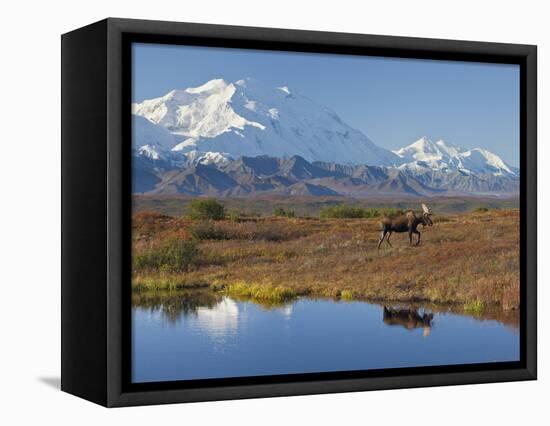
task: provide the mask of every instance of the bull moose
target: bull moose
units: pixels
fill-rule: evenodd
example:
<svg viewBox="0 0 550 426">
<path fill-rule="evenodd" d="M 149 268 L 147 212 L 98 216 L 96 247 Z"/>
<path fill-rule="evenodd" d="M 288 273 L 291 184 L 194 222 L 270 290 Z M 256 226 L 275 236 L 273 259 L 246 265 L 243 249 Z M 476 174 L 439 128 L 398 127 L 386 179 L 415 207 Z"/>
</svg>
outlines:
<svg viewBox="0 0 550 426">
<path fill-rule="evenodd" d="M 381 243 L 385 240 L 391 248 L 390 237 L 393 232 L 401 233 L 408 232 L 411 247 L 413 244 L 412 234 L 416 234 L 418 238 L 415 245 L 418 246 L 420 243 L 420 233 L 417 229 L 418 225 L 422 224 L 424 226 L 432 226 L 433 223 L 430 217 L 432 213 L 426 204 L 422 204 L 422 209 L 423 211 L 421 215 L 417 215 L 414 211 L 410 210 L 403 215 L 393 218 L 385 217 L 381 220 L 382 230 L 378 244 L 378 249 L 380 249 Z"/>
</svg>

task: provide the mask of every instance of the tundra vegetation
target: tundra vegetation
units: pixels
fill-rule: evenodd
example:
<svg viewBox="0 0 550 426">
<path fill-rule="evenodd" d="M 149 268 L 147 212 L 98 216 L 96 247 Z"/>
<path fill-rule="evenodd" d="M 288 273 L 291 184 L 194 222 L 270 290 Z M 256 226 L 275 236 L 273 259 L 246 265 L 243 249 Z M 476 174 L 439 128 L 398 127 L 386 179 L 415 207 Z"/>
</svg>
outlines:
<svg viewBox="0 0 550 426">
<path fill-rule="evenodd" d="M 295 211 L 291 209 L 286 209 L 282 207 L 277 207 L 273 209 L 273 215 L 277 217 L 285 217 L 292 218 L 296 216 Z"/>
<path fill-rule="evenodd" d="M 355 207 L 343 204 L 333 206 L 325 207 L 320 210 L 320 218 L 334 218 L 345 219 L 343 218 L 351 219 L 366 218 L 364 219 L 386 216 L 390 217 L 404 214 L 403 209 L 391 208 L 380 209 L 374 208 Z"/>
<path fill-rule="evenodd" d="M 474 315 L 496 310 L 509 311 L 519 309 L 519 209 L 511 207 L 478 209 L 473 205 L 468 212 L 439 213 L 435 204 L 431 203 L 434 226 L 422 229 L 422 243 L 411 248 L 407 234 L 394 234 L 390 244 L 377 249 L 380 234 L 382 214 L 400 214 L 398 206 L 382 212 L 381 207 L 371 208 L 379 213 L 374 215 L 369 208 L 336 204 L 329 214 L 319 206 L 316 217 L 281 214 L 273 205 L 265 216 L 237 210 L 234 205 L 229 210 L 214 199 L 198 199 L 189 203 L 184 215 L 178 216 L 140 209 L 133 216 L 133 260 L 132 283 L 134 294 L 187 291 L 195 288 L 252 300 L 268 305 L 285 302 L 300 296 L 335 298 L 345 300 L 359 299 L 382 303 L 411 303 L 449 305 L 454 309 Z M 421 214 L 420 203 L 416 210 Z"/>
<path fill-rule="evenodd" d="M 196 220 L 221 220 L 225 218 L 225 207 L 220 203 L 216 200 L 212 198 L 207 198 L 203 199 L 197 198 L 192 200 L 189 204 L 188 209 L 188 218 Z"/>
</svg>

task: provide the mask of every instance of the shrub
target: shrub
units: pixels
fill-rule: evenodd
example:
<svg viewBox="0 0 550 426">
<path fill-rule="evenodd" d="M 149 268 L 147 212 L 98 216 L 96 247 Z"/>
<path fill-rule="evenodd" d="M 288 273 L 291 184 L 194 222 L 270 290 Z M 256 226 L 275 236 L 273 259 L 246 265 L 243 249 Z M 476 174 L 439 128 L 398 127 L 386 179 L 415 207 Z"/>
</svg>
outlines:
<svg viewBox="0 0 550 426">
<path fill-rule="evenodd" d="M 390 217 L 404 214 L 403 210 L 395 208 L 387 208 L 381 209 L 357 207 L 342 205 L 344 204 L 335 206 L 325 207 L 320 210 L 320 218 L 374 218 L 384 216 Z"/>
<path fill-rule="evenodd" d="M 205 221 L 207 222 L 202 222 L 196 225 L 191 228 L 191 234 L 195 239 L 200 240 L 221 240 L 230 239 L 226 231 L 220 227 L 215 225 L 212 221 Z"/>
<path fill-rule="evenodd" d="M 235 283 L 229 284 L 225 287 L 225 291 L 229 294 L 238 297 L 245 298 L 249 298 L 260 302 L 281 303 L 291 300 L 297 297 L 297 293 L 292 289 L 279 286 L 275 286 L 268 284 L 257 284 L 241 282 L 237 282 Z"/>
<path fill-rule="evenodd" d="M 490 210 L 486 207 L 476 207 L 478 208 L 474 209 L 474 212 L 479 213 L 485 213 L 489 211 Z"/>
<path fill-rule="evenodd" d="M 225 209 L 223 205 L 216 200 L 212 198 L 208 198 L 204 199 L 193 199 L 188 207 L 188 215 L 190 219 L 197 220 L 221 220 L 225 218 Z"/>
<path fill-rule="evenodd" d="M 295 215 L 295 211 L 290 209 L 285 209 L 281 207 L 277 207 L 273 209 L 273 215 L 277 217 L 282 217 L 293 218 L 297 215 Z"/>
<path fill-rule="evenodd" d="M 242 218 L 241 217 L 241 213 L 237 210 L 231 209 L 227 214 L 228 219 L 232 222 L 240 222 Z"/>
<path fill-rule="evenodd" d="M 134 254 L 132 259 L 134 271 L 152 270 L 156 270 L 160 272 L 184 272 L 188 271 L 190 265 L 194 263 L 199 253 L 198 244 L 196 241 L 192 240 L 173 239 L 165 242 L 160 246 L 148 249 L 140 253 Z"/>
<path fill-rule="evenodd" d="M 359 207 L 355 207 L 344 205 L 333 206 L 325 207 L 320 210 L 320 218 L 364 218 L 365 209 Z"/>
</svg>

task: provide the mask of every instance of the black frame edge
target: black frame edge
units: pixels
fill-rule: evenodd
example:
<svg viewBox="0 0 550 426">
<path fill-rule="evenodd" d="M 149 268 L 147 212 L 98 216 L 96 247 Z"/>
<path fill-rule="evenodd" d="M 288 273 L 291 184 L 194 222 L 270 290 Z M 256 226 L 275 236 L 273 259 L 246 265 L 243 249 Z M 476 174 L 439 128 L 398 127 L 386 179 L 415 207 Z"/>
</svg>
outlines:
<svg viewBox="0 0 550 426">
<path fill-rule="evenodd" d="M 498 56 L 524 58 L 534 51 L 536 56 L 536 46 L 527 44 L 503 43 L 448 39 L 379 35 L 322 31 L 226 25 L 133 19 L 109 17 L 108 21 L 113 30 L 120 33 L 137 33 L 145 35 L 206 38 L 224 38 L 249 42 L 262 41 L 268 41 L 274 44 L 280 43 L 304 45 L 347 46 L 368 47 L 392 52 L 392 55 L 402 54 L 406 57 L 422 58 L 425 54 L 429 59 L 442 59 L 434 57 L 440 54 L 447 56 L 452 55 L 453 60 L 464 53 L 471 59 L 474 55 L 500 57 Z M 415 51 L 412 55 L 406 52 Z"/>
<path fill-rule="evenodd" d="M 367 378 L 318 381 L 247 385 L 243 386 L 231 386 L 191 389 L 150 391 L 140 392 L 123 392 L 108 406 L 113 407 L 210 401 L 292 396 L 326 394 L 348 392 L 359 392 L 377 390 L 408 389 L 424 387 L 448 386 L 534 380 L 533 376 L 524 368 L 514 370 L 498 370 L 478 372 L 467 372 L 417 375 L 419 374 Z"/>
<path fill-rule="evenodd" d="M 62 104 L 61 145 L 62 159 L 61 182 L 62 197 L 61 216 L 62 241 L 61 278 L 61 390 L 103 405 L 107 404 L 107 347 L 106 240 L 106 155 L 107 103 L 106 92 L 107 78 L 106 71 L 107 21 L 105 20 L 63 35 L 61 39 L 62 55 Z"/>
<path fill-rule="evenodd" d="M 107 198 L 107 215 L 108 219 L 107 230 L 108 235 L 107 248 L 108 253 L 107 312 L 108 317 L 107 328 L 108 361 L 107 406 L 116 406 L 123 392 L 123 367 L 125 351 L 122 344 L 123 338 L 123 332 L 127 325 L 123 315 L 124 291 L 124 268 L 130 268 L 129 264 L 124 261 L 124 251 L 123 236 L 126 235 L 125 226 L 131 227 L 131 223 L 125 223 L 124 219 L 128 213 L 130 206 L 123 202 L 124 197 L 132 194 L 124 194 L 123 190 L 128 183 L 123 180 L 128 174 L 128 168 L 132 166 L 125 160 L 124 129 L 128 130 L 130 126 L 129 116 L 127 121 L 122 115 L 123 107 L 123 94 L 121 89 L 127 87 L 122 78 L 122 34 L 117 29 L 113 20 L 109 18 L 107 22 L 108 43 L 107 48 L 107 59 L 108 127 L 107 131 L 108 149 L 108 160 L 107 179 L 108 183 Z"/>
<path fill-rule="evenodd" d="M 524 193 L 526 197 L 525 210 L 525 227 L 526 231 L 525 260 L 523 266 L 525 270 L 524 300 L 526 309 L 525 316 L 526 346 L 527 350 L 526 365 L 526 370 L 533 380 L 537 380 L 537 46 L 528 46 L 525 56 L 525 72 L 526 76 L 525 87 L 525 134 L 523 140 L 526 154 L 525 163 L 526 168 Z"/>
</svg>

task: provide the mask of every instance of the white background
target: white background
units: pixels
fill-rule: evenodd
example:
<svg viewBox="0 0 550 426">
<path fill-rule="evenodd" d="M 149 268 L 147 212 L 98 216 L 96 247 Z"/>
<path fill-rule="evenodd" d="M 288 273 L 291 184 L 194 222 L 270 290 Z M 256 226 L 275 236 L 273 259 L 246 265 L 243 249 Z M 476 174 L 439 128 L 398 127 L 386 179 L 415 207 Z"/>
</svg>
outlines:
<svg viewBox="0 0 550 426">
<path fill-rule="evenodd" d="M 117 409 L 107 410 L 57 390 L 60 369 L 60 34 L 109 16 L 349 32 L 537 44 L 539 48 L 539 159 L 550 159 L 548 125 L 550 110 L 547 82 L 550 73 L 548 15 L 543 1 L 421 1 L 417 0 L 302 2 L 295 0 L 253 1 L 237 0 L 167 1 L 56 1 L 19 1 L 2 3 L 0 71 L 0 201 L 1 280 L 0 305 L 0 424 L 80 424 L 87 425 L 128 424 L 161 425 L 165 422 L 192 424 L 342 424 L 352 423 L 424 425 L 434 423 L 454 425 L 540 423 L 550 417 L 548 359 L 549 341 L 546 285 L 549 279 L 548 250 L 550 227 L 540 227 L 549 211 L 548 192 L 550 170 L 540 161 L 539 187 L 539 380 L 534 382 L 375 392 Z"/>
</svg>

